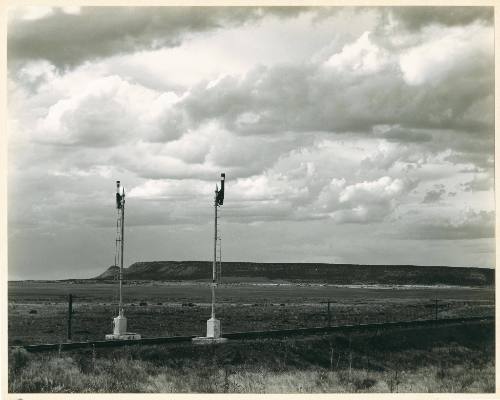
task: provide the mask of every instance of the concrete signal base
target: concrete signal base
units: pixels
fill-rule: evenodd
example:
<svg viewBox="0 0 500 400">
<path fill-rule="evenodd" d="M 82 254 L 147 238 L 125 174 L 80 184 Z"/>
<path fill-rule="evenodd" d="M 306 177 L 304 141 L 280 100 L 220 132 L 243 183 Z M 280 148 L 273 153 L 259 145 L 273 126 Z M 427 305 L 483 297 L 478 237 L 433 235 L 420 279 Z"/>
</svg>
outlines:
<svg viewBox="0 0 500 400">
<path fill-rule="evenodd" d="M 120 315 L 113 319 L 113 323 L 114 327 L 113 332 L 114 333 L 105 335 L 105 340 L 134 340 L 141 339 L 141 335 L 136 333 L 127 332 L 127 320 L 121 312 Z"/>
<path fill-rule="evenodd" d="M 191 340 L 196 344 L 209 344 L 224 343 L 229 339 L 221 337 L 220 320 L 214 318 L 210 318 L 207 322 L 207 337 L 196 337 Z"/>
</svg>

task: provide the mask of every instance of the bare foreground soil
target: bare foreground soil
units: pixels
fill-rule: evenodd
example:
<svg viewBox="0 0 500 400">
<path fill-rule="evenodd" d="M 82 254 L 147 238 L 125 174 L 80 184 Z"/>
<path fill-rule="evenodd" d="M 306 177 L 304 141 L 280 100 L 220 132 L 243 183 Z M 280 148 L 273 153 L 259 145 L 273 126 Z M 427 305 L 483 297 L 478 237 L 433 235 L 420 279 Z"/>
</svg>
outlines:
<svg viewBox="0 0 500 400">
<path fill-rule="evenodd" d="M 186 343 L 104 349 L 85 349 L 77 351 L 30 354 L 22 349 L 9 350 L 9 392 L 146 392 L 217 393 L 420 392 L 495 392 L 494 339 L 494 322 L 475 322 L 444 327 L 432 326 L 408 329 L 393 329 L 367 333 L 335 334 L 297 338 L 238 340 L 215 346 L 196 346 Z M 359 289 L 309 285 L 278 286 L 228 285 L 217 289 L 218 306 L 217 315 L 225 332 L 323 326 L 328 323 L 327 304 L 321 302 L 331 300 L 331 324 L 420 319 L 435 317 L 434 298 L 439 300 L 438 318 L 465 316 L 494 315 L 494 288 Z M 11 282 L 9 286 L 9 344 L 55 343 L 66 341 L 67 294 L 74 294 L 73 340 L 102 340 L 111 330 L 111 320 L 116 314 L 116 286 L 102 283 L 71 284 L 67 283 Z M 210 315 L 210 290 L 206 284 L 143 284 L 126 284 L 124 292 L 129 328 L 145 337 L 205 334 L 206 320 Z"/>
</svg>

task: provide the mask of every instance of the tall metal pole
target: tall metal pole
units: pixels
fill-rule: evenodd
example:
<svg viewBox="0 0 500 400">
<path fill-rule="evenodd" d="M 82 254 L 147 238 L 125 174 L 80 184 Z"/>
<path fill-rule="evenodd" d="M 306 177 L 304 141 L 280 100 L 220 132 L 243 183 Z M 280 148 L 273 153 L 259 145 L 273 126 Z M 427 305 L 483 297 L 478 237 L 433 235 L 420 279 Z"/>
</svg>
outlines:
<svg viewBox="0 0 500 400">
<path fill-rule="evenodd" d="M 216 186 L 214 201 L 214 217 L 215 215 L 214 224 L 214 252 L 213 263 L 212 286 L 212 301 L 211 318 L 215 320 L 215 297 L 216 267 L 216 263 L 217 241 L 217 188 Z"/>
<path fill-rule="evenodd" d="M 221 236 L 219 236 L 219 261 L 218 278 L 218 283 L 221 283 L 222 271 L 222 245 Z"/>
<path fill-rule="evenodd" d="M 121 242 L 120 270 L 119 289 L 119 316 L 123 316 L 122 292 L 123 269 L 124 257 L 124 221 L 125 199 L 125 192 L 123 191 L 121 202 L 121 230 L 120 234 Z"/>
</svg>

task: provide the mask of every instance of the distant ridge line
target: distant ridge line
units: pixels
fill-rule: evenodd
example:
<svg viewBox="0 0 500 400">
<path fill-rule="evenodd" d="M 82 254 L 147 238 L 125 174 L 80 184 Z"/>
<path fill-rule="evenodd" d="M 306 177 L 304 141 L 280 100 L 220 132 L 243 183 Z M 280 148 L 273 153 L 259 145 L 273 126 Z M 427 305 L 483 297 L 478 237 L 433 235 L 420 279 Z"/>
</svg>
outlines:
<svg viewBox="0 0 500 400">
<path fill-rule="evenodd" d="M 355 264 L 304 263 L 223 262 L 222 267 L 223 282 L 258 282 L 279 281 L 342 284 L 437 285 L 479 286 L 494 286 L 494 269 L 471 267 L 426 266 L 404 265 Z M 211 276 L 212 261 L 144 261 L 134 263 L 124 270 L 124 279 L 131 280 L 185 281 L 200 280 L 208 280 Z M 115 278 L 118 268 L 111 266 L 103 273 L 92 279 L 101 280 L 109 280 Z"/>
</svg>

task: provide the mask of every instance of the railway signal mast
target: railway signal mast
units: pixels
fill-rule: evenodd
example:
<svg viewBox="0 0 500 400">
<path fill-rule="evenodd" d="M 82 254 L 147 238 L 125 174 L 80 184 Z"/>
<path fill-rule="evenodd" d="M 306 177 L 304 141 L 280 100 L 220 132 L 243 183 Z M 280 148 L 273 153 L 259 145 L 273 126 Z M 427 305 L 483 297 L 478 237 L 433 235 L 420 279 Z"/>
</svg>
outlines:
<svg viewBox="0 0 500 400">
<path fill-rule="evenodd" d="M 223 205 L 225 184 L 225 173 L 222 173 L 221 175 L 220 190 L 216 184 L 214 203 L 214 240 L 212 273 L 211 294 L 212 299 L 211 306 L 211 318 L 207 322 L 207 337 L 197 337 L 192 340 L 196 342 L 201 343 L 223 342 L 227 340 L 226 338 L 222 338 L 221 335 L 220 320 L 216 319 L 215 314 L 215 292 L 218 280 L 217 267 L 217 243 L 218 239 L 217 228 L 217 208 Z"/>
<path fill-rule="evenodd" d="M 141 334 L 127 332 L 127 319 L 124 314 L 122 292 L 124 253 L 124 233 L 125 211 L 125 189 L 120 185 L 120 181 L 116 181 L 116 186 L 117 231 L 115 251 L 115 266 L 117 266 L 119 260 L 119 299 L 118 316 L 113 319 L 113 333 L 105 336 L 106 340 L 124 340 L 141 339 Z"/>
</svg>

